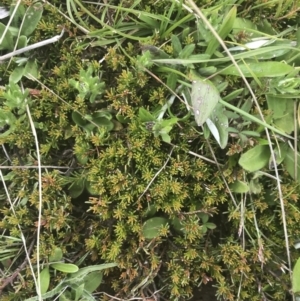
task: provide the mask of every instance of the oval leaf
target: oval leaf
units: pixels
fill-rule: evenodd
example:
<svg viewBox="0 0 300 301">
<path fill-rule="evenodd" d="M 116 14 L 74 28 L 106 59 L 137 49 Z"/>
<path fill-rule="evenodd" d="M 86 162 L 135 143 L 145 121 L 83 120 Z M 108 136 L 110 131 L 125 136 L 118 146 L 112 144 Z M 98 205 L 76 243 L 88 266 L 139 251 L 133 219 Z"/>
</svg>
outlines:
<svg viewBox="0 0 300 301">
<path fill-rule="evenodd" d="M 55 248 L 55 249 L 52 255 L 49 256 L 49 261 L 52 262 L 56 262 L 61 260 L 63 256 L 63 252 L 62 252 L 61 248 Z"/>
<path fill-rule="evenodd" d="M 240 181 L 235 181 L 235 182 L 229 185 L 231 191 L 233 191 L 235 193 L 247 193 L 249 190 L 249 186 L 246 182 Z"/>
<path fill-rule="evenodd" d="M 241 167 L 250 172 L 253 172 L 259 170 L 269 163 L 270 151 L 268 146 L 266 145 L 258 145 L 253 148 L 246 152 L 246 153 L 242 154 L 241 158 L 239 159 L 239 163 Z"/>
<path fill-rule="evenodd" d="M 174 217 L 176 218 L 172 219 L 171 223 L 173 227 L 177 232 L 183 234 L 181 233 L 185 233 L 185 231 L 182 224 L 181 223 L 180 219 L 178 217 Z"/>
<path fill-rule="evenodd" d="M 83 192 L 85 187 L 85 179 L 82 179 L 75 181 L 69 189 L 69 193 L 72 198 L 76 198 L 80 196 Z M 78 157 L 77 158 L 78 160 Z"/>
<path fill-rule="evenodd" d="M 40 288 L 41 294 L 43 294 L 47 292 L 49 287 L 50 280 L 50 276 L 49 267 L 45 267 L 40 273 Z"/>
<path fill-rule="evenodd" d="M 17 43 L 17 49 L 19 49 L 23 48 L 27 46 L 27 43 L 28 41 L 26 36 L 20 36 Z"/>
<path fill-rule="evenodd" d="M 34 76 L 34 78 L 38 78 L 39 73 L 38 70 L 38 66 L 36 60 L 32 60 L 32 59 L 27 62 L 24 70 L 24 74 L 27 78 L 32 79 Z"/>
<path fill-rule="evenodd" d="M 155 217 L 150 219 L 149 219 L 144 223 L 142 231 L 143 231 L 143 236 L 148 239 L 152 239 L 159 236 L 159 234 L 161 227 L 167 224 L 167 219 L 165 218 L 159 217 Z"/>
<path fill-rule="evenodd" d="M 24 66 L 17 66 L 10 75 L 9 80 L 9 82 L 18 83 L 20 81 L 24 74 L 25 70 L 24 71 Z"/>
<path fill-rule="evenodd" d="M 24 22 L 21 31 L 21 35 L 27 36 L 31 34 L 35 29 L 42 16 L 43 10 L 43 4 L 41 3 L 34 3 L 33 5 L 29 7 L 24 18 Z"/>
<path fill-rule="evenodd" d="M 220 97 L 218 91 L 214 85 L 209 80 L 197 79 L 198 80 L 193 80 L 192 85 L 191 97 L 193 110 L 195 116 L 195 120 L 198 126 L 202 126 L 211 114 L 217 104 Z"/>
<path fill-rule="evenodd" d="M 213 223 L 209 223 L 211 222 L 205 224 L 206 229 L 207 228 L 213 230 L 211 229 L 216 229 L 216 225 Z"/>
<path fill-rule="evenodd" d="M 51 264 L 51 267 L 59 271 L 66 273 L 74 273 L 78 271 L 79 270 L 78 266 L 74 265 L 75 264 L 63 263 L 55 263 Z"/>
<path fill-rule="evenodd" d="M 95 291 L 101 283 L 102 281 L 103 276 L 103 272 L 101 271 L 96 271 L 88 274 L 84 279 L 84 289 L 89 292 L 91 293 Z"/>
<path fill-rule="evenodd" d="M 88 123 L 87 120 L 82 117 L 82 115 L 75 111 L 73 111 L 72 114 L 72 118 L 76 125 L 77 124 L 79 126 L 83 127 Z"/>
<path fill-rule="evenodd" d="M 99 195 L 99 191 L 95 190 L 92 183 L 90 181 L 86 181 L 85 183 L 85 187 L 87 191 L 88 191 L 90 195 L 94 196 Z"/>
</svg>

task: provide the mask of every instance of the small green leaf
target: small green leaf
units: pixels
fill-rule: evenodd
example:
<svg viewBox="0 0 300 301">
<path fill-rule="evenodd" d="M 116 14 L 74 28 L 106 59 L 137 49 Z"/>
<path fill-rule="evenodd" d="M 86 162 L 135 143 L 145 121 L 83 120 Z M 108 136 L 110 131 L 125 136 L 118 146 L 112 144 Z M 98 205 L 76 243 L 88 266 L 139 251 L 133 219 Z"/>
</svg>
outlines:
<svg viewBox="0 0 300 301">
<path fill-rule="evenodd" d="M 192 54 L 195 48 L 195 44 L 189 44 L 188 46 L 187 44 L 179 54 L 179 58 L 185 59 L 190 57 Z"/>
<path fill-rule="evenodd" d="M 171 71 L 167 77 L 167 85 L 170 89 L 175 90 L 176 88 L 178 77 L 178 75 L 172 72 Z"/>
<path fill-rule="evenodd" d="M 257 194 L 261 193 L 262 188 L 260 184 L 258 179 L 251 179 L 249 186 L 249 189 L 250 193 Z"/>
<path fill-rule="evenodd" d="M 195 120 L 198 126 L 202 126 L 206 120 L 210 117 L 220 98 L 219 92 L 216 88 L 213 83 L 208 80 L 197 79 L 192 81 L 192 88 L 191 95 L 192 105 L 195 117 Z"/>
<path fill-rule="evenodd" d="M 108 119 L 106 120 L 110 120 L 112 119 L 112 115 L 109 111 L 105 110 L 101 110 L 103 111 L 96 111 L 96 112 L 92 114 L 92 120 L 94 120 L 94 119 L 102 117 Z"/>
<path fill-rule="evenodd" d="M 57 248 L 59 247 L 55 248 L 55 249 L 52 255 L 49 256 L 49 262 L 56 262 L 61 260 L 63 256 L 63 252 L 62 252 L 61 248 Z"/>
<path fill-rule="evenodd" d="M 253 104 L 253 103 L 252 99 L 248 98 L 244 101 L 244 102 L 242 106 L 241 105 L 241 110 L 246 111 L 244 112 L 249 113 L 252 108 Z"/>
<path fill-rule="evenodd" d="M 145 213 L 144 211 L 144 216 L 148 218 L 152 217 L 153 216 L 154 216 L 157 211 L 156 207 L 153 205 L 149 205 L 151 206 L 147 206 Z"/>
<path fill-rule="evenodd" d="M 238 180 L 233 183 L 229 185 L 230 190 L 235 193 L 247 193 L 249 191 L 249 187 L 248 183 L 241 181 Z"/>
<path fill-rule="evenodd" d="M 98 122 L 100 126 L 101 125 L 102 125 L 108 128 L 113 128 L 113 123 L 105 117 L 103 116 L 99 116 L 98 118 L 98 113 L 92 114 L 94 115 L 88 115 L 88 114 L 83 117 L 81 114 L 75 111 L 73 112 L 72 113 L 72 118 L 75 123 L 76 124 L 84 129 L 89 133 L 93 131 L 93 130 L 98 124 L 95 123 Z"/>
<path fill-rule="evenodd" d="M 85 185 L 85 179 L 79 179 L 81 180 L 76 180 L 71 186 L 69 189 L 69 193 L 72 198 L 76 198 L 81 195 L 84 189 Z M 77 158 L 78 160 L 78 157 Z"/>
<path fill-rule="evenodd" d="M 143 236 L 147 239 L 152 239 L 159 236 L 160 231 L 161 227 L 165 226 L 166 225 L 168 221 L 166 218 L 159 217 L 156 217 L 149 219 L 144 223 L 142 231 L 143 232 Z"/>
<path fill-rule="evenodd" d="M 171 39 L 173 51 L 174 56 L 177 57 L 182 50 L 181 42 L 180 41 L 177 35 L 172 35 Z"/>
<path fill-rule="evenodd" d="M 174 124 L 176 124 L 178 120 L 178 118 L 174 117 L 173 118 L 162 120 L 155 123 L 152 129 L 153 132 L 155 137 L 161 136 L 163 140 L 164 141 L 168 143 L 172 142 L 171 141 L 171 139 L 168 133 L 172 130 Z"/>
<path fill-rule="evenodd" d="M 207 232 L 207 228 L 205 224 L 203 226 L 202 224 L 201 230 L 203 234 L 206 234 Z"/>
<path fill-rule="evenodd" d="M 276 119 L 284 117 L 287 107 L 288 103 L 292 103 L 293 105 L 293 101 L 288 99 L 284 99 L 276 96 L 277 95 L 273 95 L 267 94 L 266 96 L 268 107 L 268 109 L 272 111 L 273 115 L 272 115 L 274 119 Z"/>
<path fill-rule="evenodd" d="M 291 134 L 294 130 L 294 105 L 292 101 L 290 101 L 287 106 L 285 113 L 285 114 L 282 118 L 274 119 L 273 122 L 276 127 L 277 128 L 288 134 Z"/>
<path fill-rule="evenodd" d="M 50 264 L 50 265 L 52 269 L 53 268 L 59 271 L 66 273 L 73 273 L 78 272 L 79 269 L 78 266 L 74 265 L 75 264 L 65 263 L 54 263 Z"/>
<path fill-rule="evenodd" d="M 179 233 L 181 233 L 181 234 L 185 232 L 182 224 L 179 218 L 177 217 L 176 217 L 171 220 L 171 224 L 175 230 Z"/>
<path fill-rule="evenodd" d="M 27 46 L 28 40 L 26 36 L 20 36 L 17 43 L 17 49 L 19 49 L 23 48 Z"/>
<path fill-rule="evenodd" d="M 203 67 L 198 70 L 200 72 L 198 73 L 202 75 L 200 76 L 204 76 L 204 77 L 212 75 L 217 72 L 217 68 L 214 66 L 206 66 L 208 67 Z"/>
<path fill-rule="evenodd" d="M 76 154 L 76 158 L 77 160 L 80 164 L 85 165 L 88 161 L 89 159 L 87 155 L 85 154 Z"/>
<path fill-rule="evenodd" d="M 130 122 L 130 119 L 129 118 L 122 115 L 118 113 L 116 116 L 116 119 L 122 124 L 126 124 Z"/>
<path fill-rule="evenodd" d="M 76 124 L 82 127 L 83 127 L 87 124 L 87 120 L 82 117 L 82 115 L 75 111 L 73 111 L 72 114 L 72 118 L 75 123 Z"/>
<path fill-rule="evenodd" d="M 114 126 L 114 123 L 105 117 L 94 117 L 93 115 L 93 123 L 97 124 L 98 126 L 102 126 L 106 128 L 107 128 L 108 131 L 112 130 Z"/>
<path fill-rule="evenodd" d="M 38 78 L 39 74 L 38 71 L 38 67 L 37 63 L 35 59 L 30 59 L 26 64 L 24 71 L 24 76 L 25 76 L 30 79 L 32 79 L 31 75 L 32 76 L 36 78 Z"/>
<path fill-rule="evenodd" d="M 198 214 L 198 215 L 201 219 L 202 223 L 205 224 L 208 222 L 209 216 L 208 214 L 201 212 L 199 213 Z"/>
<path fill-rule="evenodd" d="M 244 18 L 237 17 L 234 22 L 233 27 L 233 34 L 237 34 L 242 31 L 244 31 L 246 35 L 247 33 L 253 37 L 253 30 L 256 30 L 257 28 L 255 24 L 249 20 L 248 20 Z"/>
<path fill-rule="evenodd" d="M 25 70 L 24 71 L 24 66 L 17 66 L 10 75 L 9 78 L 9 82 L 12 83 L 18 83 L 20 81 L 24 74 Z"/>
<path fill-rule="evenodd" d="M 40 273 L 40 288 L 41 294 L 43 294 L 47 292 L 49 288 L 50 280 L 50 276 L 49 267 L 45 267 Z"/>
<path fill-rule="evenodd" d="M 187 27 L 184 28 L 181 32 L 181 39 L 184 41 L 188 36 L 191 30 L 191 28 L 187 26 Z"/>
<path fill-rule="evenodd" d="M 6 125 L 8 125 L 13 126 L 16 120 L 16 118 L 13 113 L 9 112 L 5 110 L 0 109 L 0 127 L 2 127 Z"/>
<path fill-rule="evenodd" d="M 270 155 L 270 151 L 268 146 L 266 145 L 257 145 L 243 154 L 239 160 L 239 165 L 249 172 L 253 172 L 261 169 L 268 164 Z"/>
<path fill-rule="evenodd" d="M 66 126 L 64 132 L 64 139 L 66 140 L 70 138 L 70 136 L 71 138 L 73 134 L 72 127 L 70 125 L 70 124 Z"/>
<path fill-rule="evenodd" d="M 171 142 L 171 138 L 169 134 L 162 132 L 161 131 L 160 135 L 163 141 L 167 143 L 170 143 Z"/>
<path fill-rule="evenodd" d="M 245 64 L 238 64 L 238 65 L 245 77 L 254 77 L 252 76 L 261 77 L 276 77 L 285 75 L 293 71 L 294 67 L 282 62 L 270 61 L 264 62 L 260 62 L 258 63 L 254 61 L 246 61 Z M 219 71 L 220 74 L 227 75 L 233 75 L 240 76 L 240 74 L 234 65 L 232 65 L 228 67 Z"/>
<path fill-rule="evenodd" d="M 18 34 L 20 23 L 21 23 L 26 11 L 25 6 L 21 4 L 16 7 L 16 5 L 11 5 L 10 8 L 10 15 L 12 16 L 14 12 L 14 16 L 12 22 L 12 26 L 14 27 L 18 27 L 16 33 L 16 37 Z"/>
<path fill-rule="evenodd" d="M 293 149 L 289 148 L 288 149 L 286 155 L 284 159 L 283 163 L 286 169 L 292 178 L 296 180 L 299 183 L 300 181 L 300 155 L 298 152 L 297 155 L 297 164 L 296 168 L 297 172 L 295 173 L 295 154 Z M 296 173 L 297 174 L 297 179 L 295 178 Z"/>
<path fill-rule="evenodd" d="M 286 99 L 279 97 L 275 95 L 267 95 L 266 98 L 267 96 L 268 109 L 272 111 L 273 115 L 273 122 L 276 126 L 277 127 L 285 132 L 285 133 L 290 134 L 293 130 L 294 132 L 294 103 L 292 99 Z"/>
<path fill-rule="evenodd" d="M 37 2 L 33 4 L 27 9 L 24 19 L 25 17 L 23 24 L 20 35 L 29 36 L 35 29 L 42 16 L 43 10 L 43 4 L 38 2 Z"/>
<path fill-rule="evenodd" d="M 139 109 L 139 118 L 141 122 L 155 121 L 155 117 L 148 111 L 142 107 L 140 108 Z"/>
<path fill-rule="evenodd" d="M 84 286 L 85 290 L 91 293 L 95 291 L 102 282 L 103 274 L 103 272 L 101 271 L 96 271 L 89 273 L 84 279 Z"/>
<path fill-rule="evenodd" d="M 213 230 L 211 229 L 216 229 L 216 225 L 213 223 L 207 222 L 209 223 L 205 223 L 205 225 L 207 228 Z"/>
<path fill-rule="evenodd" d="M 14 46 L 13 37 L 10 31 L 11 30 L 6 30 L 6 27 L 3 23 L 0 22 L 0 37 L 2 37 L 5 31 L 7 32 L 6 33 L 0 45 L 0 50 L 13 50 Z"/>
<path fill-rule="evenodd" d="M 93 188 L 92 183 L 90 181 L 86 181 L 85 186 L 86 190 L 88 191 L 90 195 L 94 196 L 99 195 L 99 192 Z"/>
<path fill-rule="evenodd" d="M 300 259 L 299 257 L 293 269 L 292 278 L 292 290 L 294 294 L 299 294 L 300 292 Z"/>
</svg>

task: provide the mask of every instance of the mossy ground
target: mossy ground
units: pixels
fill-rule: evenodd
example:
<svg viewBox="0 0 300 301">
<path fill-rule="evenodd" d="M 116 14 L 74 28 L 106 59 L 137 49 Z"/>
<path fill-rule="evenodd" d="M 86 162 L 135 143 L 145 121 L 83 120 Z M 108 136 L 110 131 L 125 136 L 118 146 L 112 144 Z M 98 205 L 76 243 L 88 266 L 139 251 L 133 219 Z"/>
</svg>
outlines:
<svg viewBox="0 0 300 301">
<path fill-rule="evenodd" d="M 266 177 L 260 180 L 260 192 L 238 198 L 234 203 L 221 175 L 230 183 L 248 177 L 237 163 L 242 148 L 233 138 L 226 149 L 222 150 L 211 140 L 209 145 L 203 135 L 196 132 L 193 122 L 178 122 L 171 132 L 172 145 L 164 142 L 150 131 L 145 130 L 139 118 L 139 108 L 144 107 L 151 111 L 164 104 L 170 92 L 148 73 L 138 69 L 135 64 L 141 54 L 141 45 L 138 41 L 122 40 L 122 47 L 132 60 L 115 44 L 104 47 L 92 47 L 79 30 L 49 5 L 45 5 L 43 17 L 31 39 L 32 43 L 54 36 L 61 31 L 57 24 L 65 26 L 66 31 L 61 41 L 29 53 L 40 63 L 40 84 L 26 79 L 23 84 L 32 90 L 30 109 L 35 122 L 43 165 L 47 166 L 42 173 L 43 203 L 40 249 L 41 261 L 46 262 L 57 246 L 62 249 L 65 261 L 87 266 L 107 262 L 117 262 L 118 267 L 107 271 L 97 292 L 105 292 L 120 298 L 160 296 L 161 300 L 187 300 L 194 295 L 194 300 L 207 300 L 205 287 L 214 284 L 219 300 L 264 300 L 289 300 L 290 280 L 286 268 L 286 253 L 276 181 Z M 14 202 L 15 215 L 7 202 L 7 198 L 2 187 L 0 228 L 9 236 L 19 237 L 19 223 L 29 245 L 36 237 L 39 201 L 36 169 L 15 168 L 4 172 L 9 195 Z M 19 120 L 12 135 L 1 139 L 14 165 L 36 165 L 37 156 L 29 120 Z M 298 187 L 287 173 L 282 172 L 282 185 L 289 233 L 294 240 L 300 236 L 299 220 Z M 78 92 L 68 83 L 70 78 L 78 80 L 80 71 L 90 66 L 105 85 L 105 92 L 92 103 L 78 96 Z M 86 116 L 100 110 L 109 110 L 113 117 L 115 127 L 111 131 L 100 127 L 90 133 L 73 122 L 72 114 L 75 110 Z M 35 295 L 34 284 L 28 267 L 2 293 L 1 300 L 24 300 Z M 165 217 L 170 222 L 160 230 L 160 236 L 146 240 L 143 235 L 143 223 L 151 217 Z M 243 1 L 239 9 L 245 17 L 250 15 L 254 21 L 261 17 L 260 1 Z M 155 14 L 169 6 L 171 1 L 143 1 L 140 8 Z M 5 64 L 0 65 L 2 75 L 1 84 L 6 84 L 15 64 Z M 63 272 L 52 272 L 50 289 L 55 287 L 64 276 Z M 218 166 L 193 155 L 193 153 L 212 159 L 211 147 L 222 166 Z M 12 266 L 6 264 L 12 274 L 26 257 L 22 252 Z M 171 108 L 179 115 L 187 108 L 179 102 Z M 203 216 L 217 228 L 203 230 Z M 265 5 L 263 11 L 266 16 L 272 16 L 275 8 Z M 169 35 L 162 42 L 158 32 L 152 39 L 153 43 L 161 44 L 171 37 Z M 232 80 L 228 92 L 239 88 L 240 82 Z M 70 170 L 61 170 L 54 166 L 70 166 Z M 132 1 L 123 1 L 123 6 L 131 7 Z M 291 249 L 293 262 L 299 255 Z M 99 294 L 99 300 L 109 300 L 107 296 Z M 120 114 L 125 122 L 119 122 L 115 117 Z M 35 247 L 30 255 L 35 264 Z M 86 7 L 96 14 L 95 6 Z M 60 1 L 53 1 L 54 5 L 60 6 Z M 97 25 L 91 21 L 90 30 Z M 278 27 L 286 26 L 276 20 Z M 82 185 L 86 187 L 78 196 Z"/>
</svg>

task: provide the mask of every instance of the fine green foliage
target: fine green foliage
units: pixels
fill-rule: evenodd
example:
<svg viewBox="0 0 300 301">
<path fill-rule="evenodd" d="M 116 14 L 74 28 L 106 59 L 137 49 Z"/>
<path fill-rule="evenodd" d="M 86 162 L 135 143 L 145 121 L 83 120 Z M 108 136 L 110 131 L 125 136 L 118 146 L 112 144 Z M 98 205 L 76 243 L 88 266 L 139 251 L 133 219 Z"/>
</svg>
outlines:
<svg viewBox="0 0 300 301">
<path fill-rule="evenodd" d="M 101 95 L 105 90 L 105 83 L 100 81 L 99 76 L 92 76 L 93 72 L 94 72 L 93 67 L 91 64 L 86 71 L 82 69 L 81 71 L 80 69 L 79 81 L 75 81 L 74 79 L 69 79 L 69 84 L 75 88 L 79 93 L 78 97 L 82 98 L 84 100 L 85 98 L 89 99 L 90 102 L 93 103 L 95 102 L 97 96 Z"/>
<path fill-rule="evenodd" d="M 213 1 L 133 0 L 92 2 L 75 0 L 57 1 L 50 2 L 18 1 L 16 11 L 10 1 L 4 1 L 10 12 L 10 16 L 0 20 L 1 82 L 0 91 L 0 139 L 3 149 L 1 159 L 0 228 L 4 231 L 0 243 L 0 262 L 5 280 L 0 288 L 1 298 L 14 301 L 59 300 L 155 299 L 181 301 L 202 296 L 204 300 L 293 300 L 291 292 L 298 293 L 298 253 L 288 246 L 300 237 L 299 183 L 300 179 L 298 134 L 300 121 L 299 92 L 299 30 L 297 26 L 299 1 Z M 63 32 L 57 42 L 5 59 L 1 58 L 17 49 L 46 40 Z M 210 286 L 213 296 L 205 295 Z M 288 272 L 295 265 L 293 277 Z"/>
</svg>

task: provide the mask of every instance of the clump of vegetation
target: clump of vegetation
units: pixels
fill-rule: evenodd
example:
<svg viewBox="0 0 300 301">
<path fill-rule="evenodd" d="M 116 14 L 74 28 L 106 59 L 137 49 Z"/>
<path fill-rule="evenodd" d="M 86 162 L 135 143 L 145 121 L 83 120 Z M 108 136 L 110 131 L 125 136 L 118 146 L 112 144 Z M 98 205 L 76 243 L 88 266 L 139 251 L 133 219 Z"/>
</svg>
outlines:
<svg viewBox="0 0 300 301">
<path fill-rule="evenodd" d="M 299 123 L 297 100 L 299 92 L 299 30 L 293 25 L 297 16 L 297 7 L 291 2 L 240 1 L 239 5 L 214 1 L 126 1 L 97 4 L 75 1 L 43 3 L 22 1 L 6 4 L 10 12 L 0 23 L 2 74 L 0 97 L 0 139 L 3 148 L 0 175 L 3 185 L 1 192 L 1 264 L 4 276 L 0 288 L 4 300 L 132 300 L 136 299 L 185 300 L 202 296 L 203 300 L 294 300 L 300 291 L 298 253 L 292 246 L 299 238 L 298 182 L 300 173 L 297 134 Z"/>
</svg>

